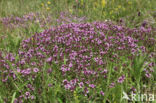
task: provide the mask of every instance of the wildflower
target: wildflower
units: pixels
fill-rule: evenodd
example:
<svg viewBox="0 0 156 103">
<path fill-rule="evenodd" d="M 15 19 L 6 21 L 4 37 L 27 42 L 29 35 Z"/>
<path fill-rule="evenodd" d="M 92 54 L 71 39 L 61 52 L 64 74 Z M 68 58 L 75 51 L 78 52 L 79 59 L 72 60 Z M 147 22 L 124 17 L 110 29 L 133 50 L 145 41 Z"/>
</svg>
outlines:
<svg viewBox="0 0 156 103">
<path fill-rule="evenodd" d="M 41 3 L 41 6 L 44 7 L 44 3 Z"/>
<path fill-rule="evenodd" d="M 122 83 L 125 79 L 125 76 L 123 74 L 120 78 L 119 76 L 118 83 Z"/>
<path fill-rule="evenodd" d="M 118 8 L 113 9 L 116 11 L 118 11 Z"/>
<path fill-rule="evenodd" d="M 84 89 L 84 92 L 88 94 L 89 92 L 88 88 L 86 86 Z"/>
<path fill-rule="evenodd" d="M 149 77 L 150 79 L 151 75 L 150 73 L 146 73 L 145 75 L 148 79 Z"/>
<path fill-rule="evenodd" d="M 108 25 L 107 22 L 101 23 L 81 23 L 75 24 L 73 23 L 60 25 L 59 27 L 53 28 L 49 30 L 45 30 L 44 32 L 40 33 L 36 33 L 33 37 L 36 42 L 32 42 L 31 38 L 22 42 L 21 45 L 22 45 L 19 52 L 19 59 L 16 60 L 12 57 L 8 56 L 7 62 L 0 57 L 0 66 L 2 74 L 2 81 L 5 82 L 9 79 L 14 80 L 14 75 L 14 71 L 9 67 L 11 66 L 18 69 L 15 69 L 22 77 L 21 79 L 25 81 L 35 80 L 38 75 L 33 72 L 38 72 L 41 70 L 38 68 L 44 68 L 44 61 L 48 63 L 47 66 L 47 77 L 53 70 L 48 68 L 56 66 L 58 70 L 63 70 L 60 74 L 60 79 L 64 77 L 62 84 L 66 90 L 74 91 L 77 87 L 83 91 L 84 95 L 88 95 L 86 94 L 93 88 L 101 87 L 100 79 L 101 80 L 107 81 L 108 77 L 107 78 L 109 71 L 106 69 L 100 69 L 107 67 L 107 58 L 111 58 L 109 60 L 114 60 L 117 66 L 111 74 L 115 78 L 119 72 L 117 68 L 119 64 L 123 64 L 121 58 L 118 59 L 118 57 L 123 56 L 128 59 L 132 60 L 134 56 L 135 58 L 139 48 L 143 50 L 147 49 L 145 44 L 149 42 L 145 41 L 146 40 L 147 37 L 143 37 L 144 32 L 148 35 L 148 31 L 144 28 L 146 30 L 136 28 L 134 29 L 130 29 L 115 25 L 110 22 Z M 148 72 L 143 72 L 145 73 L 144 77 L 151 78 L 153 70 L 149 70 L 154 68 L 155 64 L 151 63 L 151 61 L 147 62 L 152 64 L 148 64 L 142 67 L 147 68 Z M 123 83 L 125 79 L 124 75 L 120 76 L 122 77 L 117 78 L 117 81 L 113 82 L 110 82 L 108 88 L 113 88 L 116 82 L 118 83 Z M 42 93 L 41 89 L 36 88 L 28 85 L 26 90 L 33 92 L 34 88 L 40 94 Z M 97 89 L 99 95 L 104 95 L 104 91 L 98 91 Z M 137 42 L 139 42 L 141 38 L 144 38 L 145 40 L 141 40 L 142 43 L 138 45 Z M 31 95 L 27 93 L 23 96 L 30 95 L 27 99 L 31 99 Z M 136 53 L 132 56 L 130 52 L 135 52 L 136 49 Z M 121 67 L 128 66 L 127 62 L 126 65 L 121 65 Z M 151 32 L 150 37 L 154 36 Z M 57 75 L 53 73 L 54 78 Z M 38 78 L 42 79 L 42 75 Z M 121 68 L 124 72 L 126 70 Z M 19 81 L 17 77 L 15 80 Z M 137 35 L 131 35 L 135 33 Z M 129 53 L 130 55 L 124 55 Z M 110 31 L 113 30 L 113 33 Z M 154 58 L 154 56 L 150 59 Z M 54 62 L 53 66 L 52 62 Z M 51 85 L 47 84 L 49 86 Z"/>
<path fill-rule="evenodd" d="M 47 71 L 47 73 L 51 73 L 52 71 L 52 69 L 50 67 Z"/>
<path fill-rule="evenodd" d="M 73 65 L 71 62 L 69 65 L 69 67 L 70 69 Z"/>
<path fill-rule="evenodd" d="M 31 97 L 32 100 L 36 98 L 35 97 L 33 94 Z"/>
<path fill-rule="evenodd" d="M 118 5 L 119 10 L 121 7 L 121 5 Z"/>
<path fill-rule="evenodd" d="M 89 87 L 94 88 L 95 88 L 95 85 L 93 84 L 89 84 Z"/>
<path fill-rule="evenodd" d="M 81 89 L 84 85 L 84 83 L 82 82 L 81 83 L 80 81 L 79 86 Z"/>
<path fill-rule="evenodd" d="M 112 15 L 114 11 L 112 9 L 110 12 L 110 15 Z"/>
<path fill-rule="evenodd" d="M 106 69 L 104 69 L 103 72 L 105 74 L 109 71 Z"/>
<path fill-rule="evenodd" d="M 65 65 L 62 65 L 61 69 L 63 73 L 64 72 L 70 71 L 70 68 L 65 67 Z"/>
<path fill-rule="evenodd" d="M 79 79 L 74 79 L 70 81 L 70 84 L 75 85 L 76 85 L 76 84 L 78 80 Z"/>
<path fill-rule="evenodd" d="M 72 86 L 69 84 L 67 84 L 63 87 L 65 87 L 65 89 L 70 89 Z"/>
<path fill-rule="evenodd" d="M 8 78 L 8 76 L 7 76 L 3 78 L 2 81 L 3 82 L 7 82 Z"/>
<path fill-rule="evenodd" d="M 21 69 L 20 71 L 20 68 L 17 68 L 17 73 L 20 73 Z"/>
<path fill-rule="evenodd" d="M 68 80 L 66 79 L 64 80 L 63 81 L 64 86 L 65 85 L 68 84 Z"/>
<path fill-rule="evenodd" d="M 116 85 L 114 84 L 116 83 L 112 82 L 109 87 L 110 88 L 112 88 Z"/>
<path fill-rule="evenodd" d="M 104 95 L 104 93 L 101 89 L 100 93 L 103 97 Z"/>
<path fill-rule="evenodd" d="M 145 20 L 142 24 L 143 28 L 144 27 L 148 24 L 147 23 Z"/>
<path fill-rule="evenodd" d="M 36 74 L 39 70 L 38 68 L 34 68 L 33 70 Z"/>
<path fill-rule="evenodd" d="M 52 84 L 50 83 L 49 82 L 48 87 L 52 87 Z"/>
<path fill-rule="evenodd" d="M 118 67 L 114 67 L 114 70 L 117 71 L 118 69 Z"/>
<path fill-rule="evenodd" d="M 46 8 L 48 12 L 50 9 L 49 7 Z"/>
<path fill-rule="evenodd" d="M 46 3 L 50 5 L 52 3 L 49 1 Z"/>
<path fill-rule="evenodd" d="M 154 62 L 153 62 L 149 64 L 149 67 L 154 67 Z"/>
<path fill-rule="evenodd" d="M 50 57 L 45 61 L 49 63 L 52 62 L 52 57 Z"/>
<path fill-rule="evenodd" d="M 30 92 L 26 92 L 25 94 L 27 98 L 28 97 L 30 96 Z"/>
<path fill-rule="evenodd" d="M 13 103 L 18 103 L 18 100 L 19 99 L 15 98 Z"/>
<path fill-rule="evenodd" d="M 72 8 L 71 10 L 70 8 L 69 11 L 72 15 L 73 11 Z"/>
<path fill-rule="evenodd" d="M 132 87 L 131 90 L 132 92 L 136 92 L 136 88 Z"/>
<path fill-rule="evenodd" d="M 104 0 L 101 1 L 102 8 L 104 8 L 106 4 L 106 1 Z"/>
<path fill-rule="evenodd" d="M 21 70 L 21 73 L 24 75 L 29 75 L 31 73 L 31 69 L 30 68 L 26 68 L 28 69 Z"/>
</svg>

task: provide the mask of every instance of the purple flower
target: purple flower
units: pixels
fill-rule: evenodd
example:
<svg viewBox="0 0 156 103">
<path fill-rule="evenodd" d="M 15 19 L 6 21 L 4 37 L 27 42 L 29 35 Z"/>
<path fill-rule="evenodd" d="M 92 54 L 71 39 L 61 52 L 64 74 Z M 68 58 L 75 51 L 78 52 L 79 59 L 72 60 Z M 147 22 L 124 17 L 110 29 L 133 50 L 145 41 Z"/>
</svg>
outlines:
<svg viewBox="0 0 156 103">
<path fill-rule="evenodd" d="M 148 24 L 147 23 L 145 20 L 142 24 L 143 28 L 144 27 Z"/>
<path fill-rule="evenodd" d="M 51 82 L 49 85 L 48 83 L 48 87 L 52 87 L 52 86 Z"/>
<path fill-rule="evenodd" d="M 109 71 L 106 69 L 105 69 L 100 73 L 105 74 Z"/>
<path fill-rule="evenodd" d="M 69 65 L 69 67 L 70 69 L 73 65 L 71 62 Z"/>
<path fill-rule="evenodd" d="M 48 74 L 49 72 L 49 75 L 52 71 L 52 69 L 50 67 L 47 71 Z"/>
<path fill-rule="evenodd" d="M 66 84 L 65 87 L 65 89 L 70 89 L 72 86 L 70 84 Z"/>
<path fill-rule="evenodd" d="M 113 88 L 115 85 L 115 83 L 113 81 L 109 86 L 109 88 Z"/>
<path fill-rule="evenodd" d="M 95 85 L 93 84 L 89 84 L 89 87 L 94 88 L 95 88 Z"/>
<path fill-rule="evenodd" d="M 52 62 L 52 57 L 50 57 L 45 61 L 49 63 Z"/>
<path fill-rule="evenodd" d="M 17 71 L 19 74 L 21 70 L 18 68 L 17 67 Z"/>
<path fill-rule="evenodd" d="M 136 92 L 136 88 L 132 87 L 131 90 L 131 91 Z"/>
<path fill-rule="evenodd" d="M 148 79 L 149 77 L 150 79 L 151 75 L 150 73 L 146 73 L 145 75 Z"/>
<path fill-rule="evenodd" d="M 86 87 L 85 86 L 84 91 L 87 95 L 89 92 L 88 88 Z"/>
<path fill-rule="evenodd" d="M 149 25 L 138 28 L 128 28 L 120 25 L 116 25 L 110 21 L 102 23 L 103 22 L 85 23 L 73 23 L 60 25 L 57 27 L 53 27 L 47 31 L 47 29 L 40 33 L 37 33 L 31 37 L 21 43 L 19 50 L 18 59 L 14 58 L 18 56 L 10 53 L 4 53 L 4 59 L 2 54 L 0 57 L 0 70 L 2 73 L 2 77 L 1 79 L 3 82 L 7 82 L 7 80 L 19 81 L 17 77 L 16 72 L 21 77 L 22 81 L 26 81 L 35 80 L 36 76 L 42 79 L 43 75 L 37 75 L 40 71 L 40 69 L 44 67 L 44 62 L 48 63 L 47 66 L 46 75 L 55 77 L 59 76 L 51 71 L 55 68 L 55 71 L 62 71 L 59 75 L 60 79 L 63 78 L 62 83 L 63 87 L 68 91 L 73 91 L 77 88 L 82 89 L 85 95 L 89 94 L 89 90 L 94 88 L 98 89 L 97 86 L 101 86 L 100 80 L 107 81 L 109 69 L 103 69 L 110 65 L 106 62 L 113 62 L 117 64 L 114 70 L 110 75 L 117 79 L 116 81 L 111 81 L 108 88 L 113 88 L 116 84 L 123 83 L 125 79 L 124 75 L 117 77 L 120 71 L 118 71 L 120 65 L 118 64 L 123 64 L 122 57 L 127 58 L 127 61 L 131 61 L 140 54 L 139 50 L 150 54 L 150 52 L 155 52 L 153 46 L 155 43 L 155 36 L 153 32 L 153 28 Z M 143 66 L 146 68 L 144 77 L 151 78 L 152 74 L 155 65 L 156 64 L 151 63 L 155 57 L 154 53 L 146 62 L 151 64 Z M 37 88 L 32 85 L 27 85 L 27 89 L 33 93 Z M 6 22 L 17 22 L 21 22 L 22 17 L 12 20 L 6 20 Z M 24 17 L 24 21 L 27 20 L 33 20 L 34 15 L 30 17 Z M 103 96 L 105 92 L 97 90 L 99 94 Z M 126 67 L 133 64 L 125 64 L 120 66 Z M 28 93 L 22 95 L 29 95 L 29 99 L 31 99 L 31 95 Z M 34 21 L 38 20 L 42 23 L 42 19 L 35 19 Z M 27 102 L 23 96 L 22 100 Z M 43 92 L 38 90 L 40 95 Z M 126 68 L 121 71 L 126 72 Z M 48 84 L 49 88 L 52 84 Z M 40 24 L 44 26 L 46 24 Z M 56 82 L 59 82 L 57 78 Z M 11 84 L 7 84 L 8 86 Z M 6 83 L 3 84 L 6 85 Z"/>
<path fill-rule="evenodd" d="M 34 68 L 33 70 L 36 74 L 39 70 L 38 68 Z"/>
<path fill-rule="evenodd" d="M 23 58 L 20 62 L 21 65 L 24 65 L 26 63 L 24 59 Z"/>
<path fill-rule="evenodd" d="M 64 80 L 63 81 L 64 86 L 65 85 L 68 84 L 68 80 L 66 79 Z"/>
<path fill-rule="evenodd" d="M 25 95 L 26 100 L 30 95 L 30 92 L 26 92 Z"/>
<path fill-rule="evenodd" d="M 104 93 L 101 89 L 100 93 L 103 97 L 104 95 Z"/>
<path fill-rule="evenodd" d="M 26 68 L 28 69 L 21 70 L 21 73 L 24 75 L 29 75 L 31 73 L 31 69 L 30 68 Z"/>
<path fill-rule="evenodd" d="M 79 86 L 81 89 L 84 85 L 84 83 L 82 82 L 81 83 L 80 81 Z"/>
<path fill-rule="evenodd" d="M 123 75 L 118 78 L 118 83 L 123 83 L 125 79 L 125 76 Z"/>
<path fill-rule="evenodd" d="M 31 98 L 32 100 L 35 99 L 35 96 L 32 95 Z"/>
<path fill-rule="evenodd" d="M 149 67 L 153 67 L 154 66 L 154 62 L 153 62 L 149 64 Z"/>
<path fill-rule="evenodd" d="M 65 65 L 62 65 L 61 69 L 63 73 L 64 72 L 70 71 L 70 68 L 65 67 Z"/>
<path fill-rule="evenodd" d="M 16 97 L 13 103 L 18 103 L 18 101 Z"/>
</svg>

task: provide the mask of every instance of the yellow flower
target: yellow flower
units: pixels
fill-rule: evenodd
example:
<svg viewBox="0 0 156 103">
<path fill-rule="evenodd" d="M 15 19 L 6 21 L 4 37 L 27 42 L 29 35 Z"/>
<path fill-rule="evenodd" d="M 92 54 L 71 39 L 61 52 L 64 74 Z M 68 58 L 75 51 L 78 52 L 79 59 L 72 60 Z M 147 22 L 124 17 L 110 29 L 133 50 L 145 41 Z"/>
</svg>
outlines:
<svg viewBox="0 0 156 103">
<path fill-rule="evenodd" d="M 121 5 L 118 5 L 119 10 L 121 7 Z"/>
<path fill-rule="evenodd" d="M 111 10 L 110 13 L 111 16 L 113 14 L 113 10 Z"/>
<path fill-rule="evenodd" d="M 49 7 L 46 8 L 49 12 L 50 8 Z"/>
<path fill-rule="evenodd" d="M 118 8 L 115 8 L 115 11 L 118 11 Z"/>
<path fill-rule="evenodd" d="M 106 4 L 106 1 L 104 0 L 101 1 L 102 8 L 104 8 Z"/>
<path fill-rule="evenodd" d="M 46 3 L 50 5 L 52 3 L 49 1 Z"/>
<path fill-rule="evenodd" d="M 44 7 L 44 3 L 41 3 L 41 6 Z"/>
<path fill-rule="evenodd" d="M 72 13 L 73 13 L 73 11 L 70 7 L 69 12 Z"/>
</svg>

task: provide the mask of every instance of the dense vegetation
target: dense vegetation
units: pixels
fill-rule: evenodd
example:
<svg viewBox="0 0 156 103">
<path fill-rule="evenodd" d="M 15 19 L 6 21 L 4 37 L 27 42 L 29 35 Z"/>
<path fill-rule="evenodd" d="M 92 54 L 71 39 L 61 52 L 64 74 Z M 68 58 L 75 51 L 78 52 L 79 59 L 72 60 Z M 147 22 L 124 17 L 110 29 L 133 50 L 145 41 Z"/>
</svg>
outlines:
<svg viewBox="0 0 156 103">
<path fill-rule="evenodd" d="M 146 102 L 150 101 L 156 103 L 155 98 L 150 97 L 149 94 L 156 95 L 156 32 L 155 23 L 156 17 L 155 4 L 156 4 L 155 0 L 129 0 L 125 1 L 119 0 L 51 0 L 48 1 L 44 0 L 17 0 L 16 2 L 12 0 L 1 0 L 0 3 L 0 103 L 113 103 Z M 142 94 L 147 94 L 147 98 L 138 98 Z M 132 93 L 136 94 L 134 101 L 131 95 Z M 129 100 L 122 97 L 126 94 L 129 98 Z"/>
</svg>

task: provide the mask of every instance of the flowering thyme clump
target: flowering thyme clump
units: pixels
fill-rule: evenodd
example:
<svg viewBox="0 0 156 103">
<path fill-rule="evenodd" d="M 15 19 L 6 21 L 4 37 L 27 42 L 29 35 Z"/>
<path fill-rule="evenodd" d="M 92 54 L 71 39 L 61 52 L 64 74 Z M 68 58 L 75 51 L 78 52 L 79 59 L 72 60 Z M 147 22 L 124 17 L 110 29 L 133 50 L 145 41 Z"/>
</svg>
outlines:
<svg viewBox="0 0 156 103">
<path fill-rule="evenodd" d="M 22 99 L 28 102 L 36 98 L 40 98 L 42 94 L 51 94 L 49 91 L 54 91 L 62 96 L 62 91 L 67 92 L 65 97 L 70 97 L 75 92 L 79 91 L 77 95 L 84 95 L 91 100 L 91 99 L 95 97 L 91 95 L 94 94 L 96 98 L 96 96 L 103 96 L 106 94 L 105 90 L 115 88 L 123 83 L 125 79 L 129 78 L 133 78 L 133 73 L 131 73 L 132 69 L 130 67 L 134 65 L 133 62 L 134 58 L 140 55 L 144 55 L 147 53 L 151 53 L 150 57 L 151 61 L 153 60 L 155 51 L 154 47 L 156 43 L 154 36 L 150 27 L 133 28 L 129 28 L 117 25 L 110 22 L 96 22 L 92 23 L 81 23 L 77 24 L 75 23 L 63 24 L 57 27 L 46 30 L 40 33 L 37 33 L 31 37 L 27 39 L 22 41 L 19 49 L 18 54 L 8 53 L 4 56 L 0 55 L 0 67 L 1 75 L 0 79 L 7 88 L 9 84 L 11 88 L 12 86 L 9 81 L 13 81 L 15 86 L 20 82 L 24 86 L 19 88 L 27 88 L 25 89 L 20 89 L 21 91 L 17 93 L 17 97 L 24 95 L 20 99 L 16 98 L 20 101 Z M 152 76 L 154 63 L 150 62 L 150 64 L 146 68 L 145 73 L 146 79 L 154 77 Z M 23 84 L 24 81 L 28 84 Z"/>
</svg>

